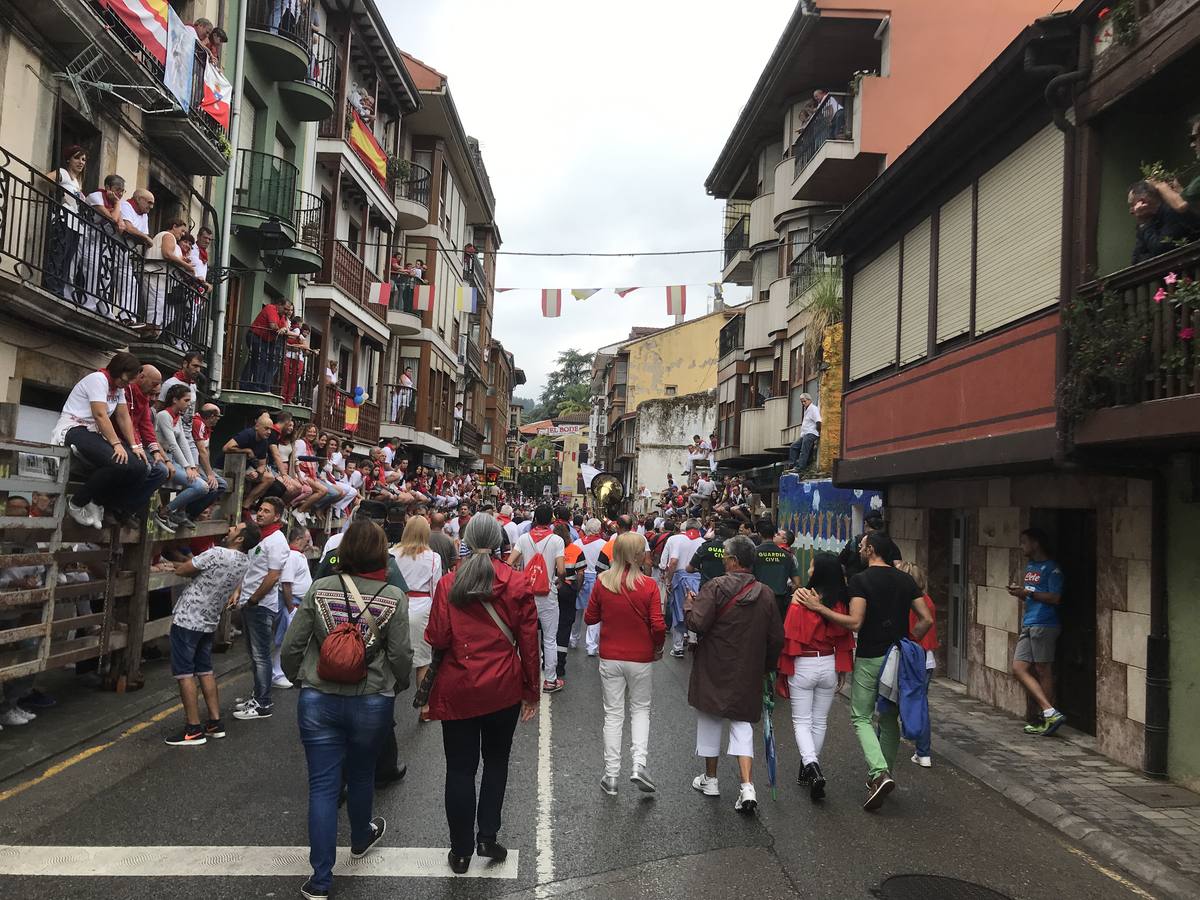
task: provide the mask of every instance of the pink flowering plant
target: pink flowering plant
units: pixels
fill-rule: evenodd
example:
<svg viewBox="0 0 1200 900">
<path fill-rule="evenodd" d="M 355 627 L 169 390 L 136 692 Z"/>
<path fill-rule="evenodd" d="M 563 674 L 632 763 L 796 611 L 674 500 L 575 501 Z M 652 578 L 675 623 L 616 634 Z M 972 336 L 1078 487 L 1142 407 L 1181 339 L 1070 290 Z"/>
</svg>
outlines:
<svg viewBox="0 0 1200 900">
<path fill-rule="evenodd" d="M 1162 375 L 1168 378 L 1179 377 L 1187 383 L 1191 382 L 1190 373 L 1194 371 L 1197 361 L 1195 344 L 1196 328 L 1200 323 L 1200 285 L 1192 277 L 1175 272 L 1169 272 L 1162 278 L 1162 285 L 1151 297 L 1160 308 L 1164 317 L 1168 317 L 1177 339 L 1164 354 L 1161 366 Z"/>
<path fill-rule="evenodd" d="M 1068 344 L 1069 359 L 1067 371 L 1059 386 L 1059 400 L 1069 421 L 1076 424 L 1089 413 L 1100 408 L 1139 401 L 1138 385 L 1150 367 L 1150 318 L 1136 306 L 1130 307 L 1121 292 L 1103 289 L 1098 293 L 1080 294 L 1064 305 L 1062 311 Z"/>
</svg>

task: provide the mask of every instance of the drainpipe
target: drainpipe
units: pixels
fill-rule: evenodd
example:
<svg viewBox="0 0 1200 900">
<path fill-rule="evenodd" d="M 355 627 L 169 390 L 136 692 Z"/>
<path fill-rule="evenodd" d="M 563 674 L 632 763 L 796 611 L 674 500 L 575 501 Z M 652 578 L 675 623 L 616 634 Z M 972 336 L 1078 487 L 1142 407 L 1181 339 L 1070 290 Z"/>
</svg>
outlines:
<svg viewBox="0 0 1200 900">
<path fill-rule="evenodd" d="M 1166 474 L 1157 470 L 1153 480 L 1152 517 L 1151 526 L 1150 631 L 1146 646 L 1146 696 L 1143 771 L 1147 776 L 1166 779 L 1168 772 L 1169 689 L 1170 685 L 1167 575 L 1167 558 L 1168 484 Z"/>
<path fill-rule="evenodd" d="M 221 224 L 219 270 L 221 276 L 218 287 L 214 340 L 210 353 L 209 370 L 213 396 L 218 399 L 221 395 L 228 292 L 228 269 L 231 257 L 232 210 L 234 199 L 240 113 L 244 84 L 245 42 L 248 0 L 239 0 L 237 21 L 232 101 L 229 132 L 232 151 L 224 189 L 224 209 L 226 214 Z"/>
</svg>

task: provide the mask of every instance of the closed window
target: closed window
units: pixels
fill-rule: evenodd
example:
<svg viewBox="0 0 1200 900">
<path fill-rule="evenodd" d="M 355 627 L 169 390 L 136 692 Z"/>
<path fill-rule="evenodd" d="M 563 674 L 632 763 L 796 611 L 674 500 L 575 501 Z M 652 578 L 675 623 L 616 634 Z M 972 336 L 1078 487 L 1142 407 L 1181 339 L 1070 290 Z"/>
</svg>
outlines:
<svg viewBox="0 0 1200 900">
<path fill-rule="evenodd" d="M 899 300 L 899 243 L 892 246 L 854 275 L 850 328 L 850 349 L 849 378 L 857 379 L 894 364 L 896 360 L 897 311 Z"/>
</svg>

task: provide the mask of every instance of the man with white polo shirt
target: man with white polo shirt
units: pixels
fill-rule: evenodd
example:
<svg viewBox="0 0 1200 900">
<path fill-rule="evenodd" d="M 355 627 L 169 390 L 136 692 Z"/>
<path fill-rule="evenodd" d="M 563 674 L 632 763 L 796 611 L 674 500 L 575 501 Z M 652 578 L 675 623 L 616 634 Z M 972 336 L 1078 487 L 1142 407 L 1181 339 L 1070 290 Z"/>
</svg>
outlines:
<svg viewBox="0 0 1200 900">
<path fill-rule="evenodd" d="M 685 601 L 688 594 L 698 591 L 700 586 L 699 572 L 689 572 L 688 568 L 696 552 L 704 542 L 699 521 L 690 518 L 685 524 L 683 532 L 671 536 L 664 546 L 659 565 L 665 576 L 669 576 L 669 607 L 672 636 L 671 657 L 682 658 L 687 631 L 684 621 Z"/>
<path fill-rule="evenodd" d="M 255 515 L 255 521 L 260 530 L 260 542 L 249 555 L 250 560 L 239 590 L 237 603 L 242 612 L 243 629 L 251 659 L 254 682 L 254 696 L 238 704 L 233 718 L 247 721 L 268 718 L 272 715 L 273 705 L 271 693 L 273 636 L 275 624 L 279 611 L 279 580 L 290 554 L 290 547 L 280 525 L 284 510 L 282 501 L 274 496 L 261 500 Z"/>
</svg>

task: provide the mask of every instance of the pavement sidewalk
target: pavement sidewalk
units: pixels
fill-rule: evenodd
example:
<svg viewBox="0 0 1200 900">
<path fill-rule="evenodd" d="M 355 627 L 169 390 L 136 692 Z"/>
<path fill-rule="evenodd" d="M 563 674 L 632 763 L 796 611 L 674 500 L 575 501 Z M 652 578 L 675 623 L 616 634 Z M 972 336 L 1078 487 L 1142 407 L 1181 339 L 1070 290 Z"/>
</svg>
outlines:
<svg viewBox="0 0 1200 900">
<path fill-rule="evenodd" d="M 154 709 L 179 703 L 178 687 L 171 674 L 169 660 L 165 653 L 162 659 L 143 662 L 144 688 L 134 692 L 118 693 L 101 689 L 95 676 L 78 676 L 69 668 L 40 673 L 34 686 L 57 700 L 57 706 L 37 711 L 37 719 L 25 726 L 4 728 L 0 735 L 0 779 L 1 783 L 93 739 L 111 729 L 144 717 Z M 238 640 L 227 652 L 213 654 L 214 669 L 218 678 L 248 667 L 248 657 L 244 645 Z M 222 705 L 229 708 L 234 697 L 222 696 Z"/>
<path fill-rule="evenodd" d="M 1065 727 L 1052 738 L 1025 735 L 1020 719 L 967 696 L 962 688 L 939 679 L 929 688 L 935 765 L 939 755 L 1094 853 L 1121 867 L 1170 896 L 1200 898 L 1200 795 L 1146 776 L 1095 752 L 1093 738 Z M 1150 806 L 1120 792 L 1129 789 L 1147 789 Z"/>
</svg>

